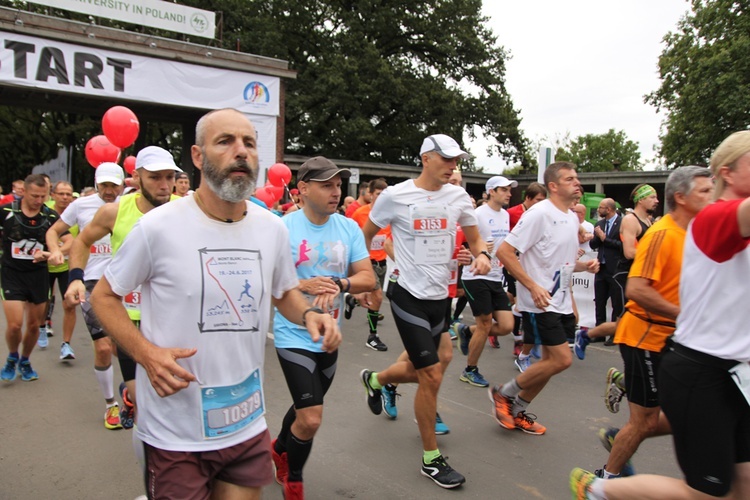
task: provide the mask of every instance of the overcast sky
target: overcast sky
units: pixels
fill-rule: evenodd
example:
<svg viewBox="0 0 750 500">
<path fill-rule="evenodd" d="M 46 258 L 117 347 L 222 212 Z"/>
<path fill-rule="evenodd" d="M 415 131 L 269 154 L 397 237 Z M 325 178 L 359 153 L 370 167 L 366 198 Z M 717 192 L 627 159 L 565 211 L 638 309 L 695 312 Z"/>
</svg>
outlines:
<svg viewBox="0 0 750 500">
<path fill-rule="evenodd" d="M 629 139 L 639 143 L 642 160 L 652 160 L 655 156 L 653 149 L 659 142 L 659 127 L 663 117 L 657 114 L 654 107 L 643 102 L 644 95 L 657 89 L 660 83 L 658 76 L 658 58 L 664 47 L 662 39 L 670 31 L 675 31 L 678 21 L 689 8 L 687 0 L 484 0 L 483 14 L 490 18 L 490 25 L 500 44 L 511 53 L 512 59 L 507 62 L 506 82 L 515 107 L 520 110 L 521 126 L 528 138 L 534 141 L 543 137 L 560 137 L 570 131 L 571 138 L 590 133 L 606 133 L 609 129 L 624 130 Z M 486 141 L 476 141 L 467 145 L 487 171 L 498 172 L 503 164 L 502 159 L 485 157 Z"/>
</svg>

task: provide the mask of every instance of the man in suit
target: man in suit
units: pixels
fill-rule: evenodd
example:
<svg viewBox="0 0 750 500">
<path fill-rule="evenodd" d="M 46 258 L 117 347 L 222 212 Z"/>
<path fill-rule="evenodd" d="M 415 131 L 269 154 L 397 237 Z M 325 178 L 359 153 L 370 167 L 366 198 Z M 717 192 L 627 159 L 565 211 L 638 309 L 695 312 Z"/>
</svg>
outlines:
<svg viewBox="0 0 750 500">
<path fill-rule="evenodd" d="M 594 238 L 590 241 L 590 245 L 593 250 L 598 250 L 598 259 L 601 265 L 600 270 L 595 277 L 595 305 L 596 325 L 606 322 L 606 302 L 611 299 L 612 307 L 612 314 L 611 321 L 615 321 L 623 313 L 624 301 L 623 292 L 613 276 L 616 274 L 618 261 L 623 258 L 622 249 L 622 243 L 620 239 L 620 225 L 623 218 L 617 214 L 615 201 L 610 198 L 605 198 L 599 203 L 598 212 L 601 219 L 594 228 Z"/>
</svg>

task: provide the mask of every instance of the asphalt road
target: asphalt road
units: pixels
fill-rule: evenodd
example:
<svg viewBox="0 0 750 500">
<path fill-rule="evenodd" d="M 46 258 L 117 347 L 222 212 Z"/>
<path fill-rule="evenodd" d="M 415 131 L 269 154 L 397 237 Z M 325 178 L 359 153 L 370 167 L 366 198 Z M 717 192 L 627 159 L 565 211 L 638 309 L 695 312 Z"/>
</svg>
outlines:
<svg viewBox="0 0 750 500">
<path fill-rule="evenodd" d="M 414 386 L 400 386 L 399 417 L 395 422 L 369 413 L 358 374 L 362 368 L 382 369 L 397 357 L 402 347 L 388 308 L 384 307 L 386 318 L 380 325 L 380 335 L 390 349 L 382 354 L 365 347 L 367 332 L 365 311 L 358 307 L 352 319 L 343 323 L 344 342 L 341 347 L 336 378 L 326 400 L 324 420 L 305 471 L 306 496 L 310 499 L 450 498 L 549 499 L 568 498 L 568 474 L 573 467 L 599 468 L 608 457 L 597 438 L 598 428 L 624 425 L 628 413 L 626 408 L 613 415 L 603 405 L 605 371 L 611 366 L 622 366 L 618 352 L 594 343 L 583 362 L 576 360 L 571 368 L 554 378 L 529 408 L 549 431 L 541 437 L 503 429 L 494 420 L 486 389 L 473 387 L 457 380 L 466 361 L 457 348 L 441 389 L 437 408 L 452 431 L 438 439 L 440 449 L 455 469 L 466 475 L 467 483 L 457 490 L 444 490 L 419 474 L 421 444 L 413 415 Z M 38 381 L 0 384 L 0 499 L 133 499 L 144 493 L 140 472 L 131 446 L 131 430 L 109 431 L 103 427 L 104 404 L 94 376 L 92 344 L 79 313 L 73 344 L 78 359 L 68 363 L 58 360 L 61 332 L 57 331 L 46 351 L 35 350 L 31 360 L 40 377 Z M 282 418 L 291 401 L 270 339 L 266 347 L 266 417 L 273 436 L 278 431 Z M 633 461 L 637 471 L 681 477 L 668 436 L 644 442 Z M 512 355 L 512 338 L 501 338 L 501 350 L 486 347 L 478 366 L 487 379 L 495 383 L 505 382 L 517 374 Z M 281 488 L 274 484 L 264 490 L 264 498 L 282 499 Z M 61 325 L 60 307 L 53 318 L 57 330 Z M 121 381 L 116 367 L 116 385 Z"/>
</svg>

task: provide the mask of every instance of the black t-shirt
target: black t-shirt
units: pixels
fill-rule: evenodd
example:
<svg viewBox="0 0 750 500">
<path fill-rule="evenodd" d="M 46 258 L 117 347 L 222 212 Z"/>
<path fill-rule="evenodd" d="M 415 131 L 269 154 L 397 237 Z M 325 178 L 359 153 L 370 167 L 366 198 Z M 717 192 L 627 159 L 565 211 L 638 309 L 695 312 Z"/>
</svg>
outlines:
<svg viewBox="0 0 750 500">
<path fill-rule="evenodd" d="M 47 250 L 45 238 L 47 230 L 59 219 L 59 215 L 52 209 L 44 205 L 36 216 L 29 218 L 22 212 L 20 200 L 0 206 L 0 216 L 2 220 L 0 227 L 2 231 L 2 246 L 3 250 L 2 267 L 22 272 L 41 271 L 47 269 L 47 261 L 37 263 L 33 262 L 33 254 L 38 250 Z"/>
</svg>

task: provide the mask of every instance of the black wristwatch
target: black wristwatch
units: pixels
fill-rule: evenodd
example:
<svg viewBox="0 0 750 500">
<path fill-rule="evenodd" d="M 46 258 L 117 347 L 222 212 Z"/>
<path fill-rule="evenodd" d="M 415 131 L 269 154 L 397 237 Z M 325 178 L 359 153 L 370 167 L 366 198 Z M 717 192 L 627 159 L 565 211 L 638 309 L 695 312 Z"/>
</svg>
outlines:
<svg viewBox="0 0 750 500">
<path fill-rule="evenodd" d="M 492 255 L 486 250 L 484 250 L 479 253 L 484 255 L 490 260 L 488 261 L 492 262 Z"/>
<path fill-rule="evenodd" d="M 335 276 L 331 278 L 333 282 L 337 285 L 340 291 L 343 292 L 344 290 L 344 286 L 340 278 Z"/>
<path fill-rule="evenodd" d="M 303 312 L 302 317 L 302 325 L 306 327 L 306 315 L 310 312 L 314 312 L 320 314 L 325 314 L 325 311 L 318 307 L 310 307 Z"/>
</svg>

